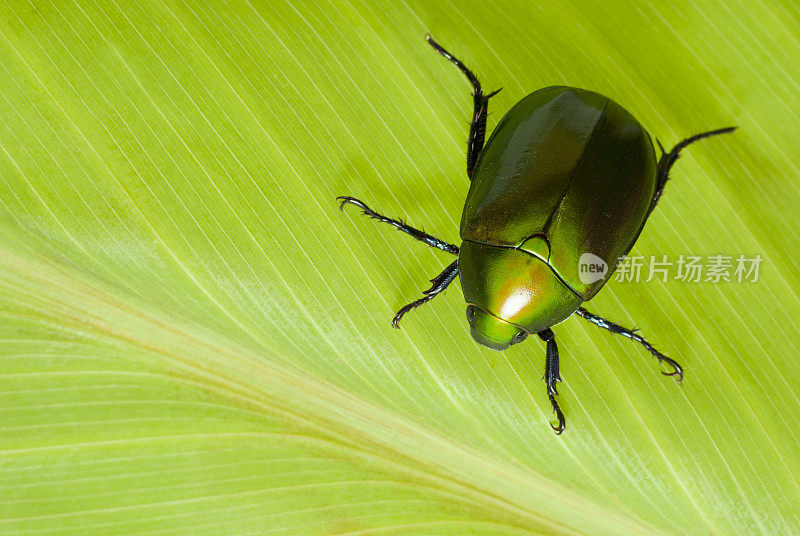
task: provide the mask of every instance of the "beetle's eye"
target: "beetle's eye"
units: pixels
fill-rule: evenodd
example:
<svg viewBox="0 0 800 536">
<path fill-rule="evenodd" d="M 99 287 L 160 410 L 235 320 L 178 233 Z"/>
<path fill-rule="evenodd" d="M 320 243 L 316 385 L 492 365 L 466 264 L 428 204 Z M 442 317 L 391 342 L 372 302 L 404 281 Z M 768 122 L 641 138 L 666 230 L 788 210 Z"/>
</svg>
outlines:
<svg viewBox="0 0 800 536">
<path fill-rule="evenodd" d="M 466 312 L 466 316 L 469 323 L 471 324 L 475 316 L 475 306 L 471 305 L 467 307 Z"/>
<path fill-rule="evenodd" d="M 527 337 L 528 333 L 524 330 L 520 330 L 514 337 L 511 342 L 511 344 L 516 344 L 522 342 Z"/>
</svg>

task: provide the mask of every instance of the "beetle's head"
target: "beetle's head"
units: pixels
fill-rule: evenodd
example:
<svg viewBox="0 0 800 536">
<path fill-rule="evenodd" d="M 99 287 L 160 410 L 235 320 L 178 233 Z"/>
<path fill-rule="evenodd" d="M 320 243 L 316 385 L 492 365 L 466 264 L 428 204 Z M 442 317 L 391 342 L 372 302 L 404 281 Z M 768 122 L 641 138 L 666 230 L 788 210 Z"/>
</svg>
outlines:
<svg viewBox="0 0 800 536">
<path fill-rule="evenodd" d="M 465 241 L 461 246 L 458 263 L 462 288 L 467 305 L 467 316 L 473 338 L 482 345 L 495 350 L 503 350 L 523 340 L 530 334 L 539 332 L 564 320 L 577 310 L 582 300 L 563 283 L 544 260 L 525 251 Z"/>
</svg>

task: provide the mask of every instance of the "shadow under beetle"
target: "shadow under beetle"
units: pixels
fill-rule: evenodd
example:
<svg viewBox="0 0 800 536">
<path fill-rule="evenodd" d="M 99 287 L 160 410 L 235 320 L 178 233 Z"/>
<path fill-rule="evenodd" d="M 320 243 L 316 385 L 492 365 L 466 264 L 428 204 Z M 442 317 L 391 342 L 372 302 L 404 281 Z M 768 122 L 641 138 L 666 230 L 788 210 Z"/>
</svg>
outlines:
<svg viewBox="0 0 800 536">
<path fill-rule="evenodd" d="M 672 370 L 661 373 L 681 380 L 684 372 L 679 364 L 660 352 L 634 331 L 594 315 L 582 307 L 609 280 L 620 259 L 629 252 L 658 201 L 681 150 L 699 139 L 733 131 L 735 126 L 702 133 L 683 140 L 667 153 L 659 143 L 661 155 L 658 160 L 649 134 L 632 115 L 611 99 L 587 90 L 560 86 L 543 88 L 522 99 L 500 121 L 484 147 L 488 102 L 499 90 L 485 95 L 475 74 L 427 34 L 426 42 L 464 74 L 473 87 L 473 110 L 467 148 L 467 174 L 471 182 L 460 225 L 461 246 L 452 245 L 400 221 L 376 213 L 363 202 L 351 197 L 339 197 L 341 210 L 347 203 L 357 206 L 366 216 L 391 225 L 424 243 L 457 256 L 456 260 L 435 277 L 421 298 L 401 308 L 392 321 L 394 328 L 407 312 L 435 298 L 459 275 L 467 307 L 467 317 L 474 340 L 486 347 L 501 351 L 524 340 L 531 332 L 547 343 L 544 381 L 559 425 L 551 425 L 558 435 L 565 430 L 565 418 L 555 398 L 560 377 L 558 348 L 551 327 L 575 314 L 600 327 L 633 340 Z M 589 277 L 581 272 L 583 255 L 606 262 L 607 270 Z"/>
</svg>

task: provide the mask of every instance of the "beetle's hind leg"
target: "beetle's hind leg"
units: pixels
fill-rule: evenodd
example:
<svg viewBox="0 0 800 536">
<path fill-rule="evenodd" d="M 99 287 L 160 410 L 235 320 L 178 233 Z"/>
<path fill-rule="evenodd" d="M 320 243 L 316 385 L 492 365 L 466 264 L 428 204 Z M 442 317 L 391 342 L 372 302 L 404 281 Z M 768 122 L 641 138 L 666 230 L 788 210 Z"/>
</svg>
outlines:
<svg viewBox="0 0 800 536">
<path fill-rule="evenodd" d="M 558 436 L 565 430 L 565 418 L 563 413 L 554 396 L 558 395 L 556 384 L 562 381 L 560 376 L 559 367 L 559 357 L 558 350 L 553 331 L 548 328 L 538 333 L 538 336 L 547 343 L 545 374 L 544 378 L 546 383 L 547 393 L 554 411 L 558 419 L 558 426 L 550 425 Z"/>
<path fill-rule="evenodd" d="M 432 247 L 457 255 L 459 251 L 458 247 L 443 241 L 429 234 L 405 224 L 403 221 L 389 218 L 378 213 L 369 208 L 365 203 L 355 198 L 347 196 L 341 196 L 336 198 L 340 203 L 340 210 L 344 210 L 344 205 L 351 204 L 361 209 L 362 213 L 372 219 L 391 225 L 400 231 L 409 235 L 413 238 L 422 242 Z"/>
<path fill-rule="evenodd" d="M 583 318 L 596 325 L 613 333 L 624 336 L 640 344 L 652 355 L 657 358 L 660 363 L 664 363 L 673 369 L 670 373 L 662 371 L 663 375 L 676 377 L 676 380 L 679 384 L 683 378 L 683 368 L 675 361 L 660 352 L 651 345 L 634 330 L 626 328 L 620 325 L 602 318 L 589 312 L 583 308 L 579 308 L 575 313 Z"/>
<path fill-rule="evenodd" d="M 655 207 L 663 192 L 664 187 L 669 179 L 669 173 L 672 167 L 680 156 L 680 152 L 692 143 L 703 139 L 721 134 L 733 132 L 737 127 L 728 127 L 720 129 L 714 130 L 695 135 L 683 140 L 677 144 L 667 153 L 657 139 L 657 142 L 662 154 L 657 165 L 657 177 L 656 190 L 649 210 L 652 211 Z"/>
<path fill-rule="evenodd" d="M 499 89 L 487 95 L 483 94 L 482 88 L 477 76 L 458 59 L 434 40 L 428 33 L 425 39 L 434 50 L 456 66 L 465 76 L 473 86 L 473 114 L 470 124 L 467 155 L 467 177 L 472 178 L 477 161 L 484 144 L 489 99 L 500 91 Z"/>
<path fill-rule="evenodd" d="M 392 326 L 399 329 L 399 322 L 406 313 L 431 300 L 439 294 L 445 291 L 448 286 L 455 278 L 458 274 L 458 261 L 456 260 L 437 276 L 431 280 L 431 287 L 423 292 L 424 296 L 417 300 L 406 305 L 398 311 L 392 321 Z"/>
</svg>

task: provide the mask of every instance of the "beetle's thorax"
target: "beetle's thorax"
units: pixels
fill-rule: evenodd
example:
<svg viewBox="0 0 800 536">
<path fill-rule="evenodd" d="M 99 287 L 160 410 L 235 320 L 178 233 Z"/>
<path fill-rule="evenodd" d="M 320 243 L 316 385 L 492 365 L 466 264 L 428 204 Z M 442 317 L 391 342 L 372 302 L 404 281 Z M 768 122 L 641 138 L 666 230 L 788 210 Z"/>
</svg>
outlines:
<svg viewBox="0 0 800 536">
<path fill-rule="evenodd" d="M 486 317 L 482 335 L 492 340 L 502 342 L 514 332 L 502 323 L 508 323 L 529 333 L 537 333 L 568 318 L 582 303 L 581 298 L 560 280 L 549 264 L 539 256 L 517 248 L 496 246 L 468 241 L 463 241 L 459 255 L 459 271 L 465 301 L 496 318 L 498 322 Z M 473 330 L 479 327 L 473 324 Z"/>
</svg>

